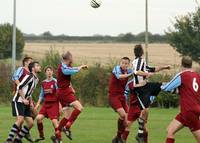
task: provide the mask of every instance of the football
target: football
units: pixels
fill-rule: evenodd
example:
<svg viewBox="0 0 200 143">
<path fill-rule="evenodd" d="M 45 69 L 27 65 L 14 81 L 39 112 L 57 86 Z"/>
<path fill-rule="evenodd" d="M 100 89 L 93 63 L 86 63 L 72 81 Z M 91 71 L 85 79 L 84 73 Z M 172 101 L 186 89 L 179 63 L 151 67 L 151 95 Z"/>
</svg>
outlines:
<svg viewBox="0 0 200 143">
<path fill-rule="evenodd" d="M 101 5 L 101 0 L 91 0 L 90 5 L 94 8 L 99 8 Z"/>
</svg>

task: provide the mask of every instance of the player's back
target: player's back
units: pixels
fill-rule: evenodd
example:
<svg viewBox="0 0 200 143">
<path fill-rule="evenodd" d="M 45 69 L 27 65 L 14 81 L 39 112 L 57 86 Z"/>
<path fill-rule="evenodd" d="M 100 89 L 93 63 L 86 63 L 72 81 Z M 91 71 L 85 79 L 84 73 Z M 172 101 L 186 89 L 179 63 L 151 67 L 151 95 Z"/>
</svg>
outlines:
<svg viewBox="0 0 200 143">
<path fill-rule="evenodd" d="M 64 75 L 62 71 L 62 64 L 59 64 L 57 71 L 57 82 L 58 88 L 68 88 L 70 86 L 71 80 L 71 76 L 69 75 Z"/>
<path fill-rule="evenodd" d="M 199 74 L 196 72 L 190 70 L 186 70 L 180 74 L 181 78 L 181 86 L 179 87 L 180 101 L 181 111 L 185 112 L 186 111 L 193 111 L 199 113 L 200 113 L 200 74 Z"/>
</svg>

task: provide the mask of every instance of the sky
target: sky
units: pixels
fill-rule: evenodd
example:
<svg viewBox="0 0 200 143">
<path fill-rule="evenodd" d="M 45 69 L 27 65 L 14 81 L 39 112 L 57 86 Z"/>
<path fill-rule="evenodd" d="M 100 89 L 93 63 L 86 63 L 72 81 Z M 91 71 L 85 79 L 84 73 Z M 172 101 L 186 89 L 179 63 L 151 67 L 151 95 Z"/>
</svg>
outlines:
<svg viewBox="0 0 200 143">
<path fill-rule="evenodd" d="M 129 32 L 137 34 L 145 30 L 145 0 L 101 0 L 102 4 L 100 8 L 95 9 L 90 6 L 90 0 L 17 0 L 17 27 L 24 33 L 30 34 L 31 33 L 40 34 L 46 31 L 49 31 L 55 35 L 63 34 L 67 35 L 80 36 L 87 36 L 97 34 L 107 35 L 111 35 L 115 36 L 121 33 L 125 33 Z M 195 11 L 197 5 L 194 0 L 149 0 L 149 31 L 153 33 L 163 34 L 166 29 L 171 26 L 175 16 L 182 15 Z M 13 13 L 13 0 L 0 0 L 0 24 L 10 22 L 8 23 L 12 23 Z"/>
</svg>

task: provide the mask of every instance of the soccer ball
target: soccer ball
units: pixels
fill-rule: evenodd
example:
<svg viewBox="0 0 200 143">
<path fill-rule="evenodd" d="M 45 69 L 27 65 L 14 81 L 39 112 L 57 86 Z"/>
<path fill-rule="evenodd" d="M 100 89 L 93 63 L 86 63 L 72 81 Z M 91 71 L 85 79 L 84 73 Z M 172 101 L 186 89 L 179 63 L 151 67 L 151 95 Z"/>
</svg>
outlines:
<svg viewBox="0 0 200 143">
<path fill-rule="evenodd" d="M 101 0 L 91 0 L 90 5 L 94 8 L 99 8 L 101 5 Z"/>
</svg>

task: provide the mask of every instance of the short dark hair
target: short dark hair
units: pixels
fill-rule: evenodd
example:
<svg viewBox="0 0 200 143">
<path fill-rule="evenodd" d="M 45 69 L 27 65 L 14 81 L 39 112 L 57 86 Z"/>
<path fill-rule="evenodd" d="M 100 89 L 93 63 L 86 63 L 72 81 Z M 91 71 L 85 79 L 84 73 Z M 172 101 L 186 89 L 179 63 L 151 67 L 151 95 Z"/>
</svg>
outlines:
<svg viewBox="0 0 200 143">
<path fill-rule="evenodd" d="M 135 45 L 134 52 L 136 58 L 141 57 L 144 53 L 143 48 L 141 44 L 137 44 L 139 45 Z"/>
<path fill-rule="evenodd" d="M 120 59 L 123 60 L 128 60 L 130 63 L 130 58 L 128 57 L 124 57 Z"/>
<path fill-rule="evenodd" d="M 46 70 L 49 69 L 53 71 L 55 69 L 51 66 L 49 65 L 44 68 L 44 72 L 48 71 Z"/>
<path fill-rule="evenodd" d="M 24 57 L 22 61 L 22 65 L 25 66 L 25 62 L 26 62 L 31 59 L 32 61 L 33 58 L 28 56 L 26 57 Z"/>
<path fill-rule="evenodd" d="M 62 55 L 63 60 L 69 60 L 69 59 L 72 55 L 70 51 L 68 51 Z"/>
<path fill-rule="evenodd" d="M 29 71 L 32 72 L 32 68 L 37 64 L 39 64 L 39 62 L 35 61 L 33 62 L 31 62 L 28 67 Z"/>
<path fill-rule="evenodd" d="M 192 59 L 188 56 L 184 56 L 181 61 L 182 66 L 185 68 L 191 68 L 192 66 Z"/>
</svg>

